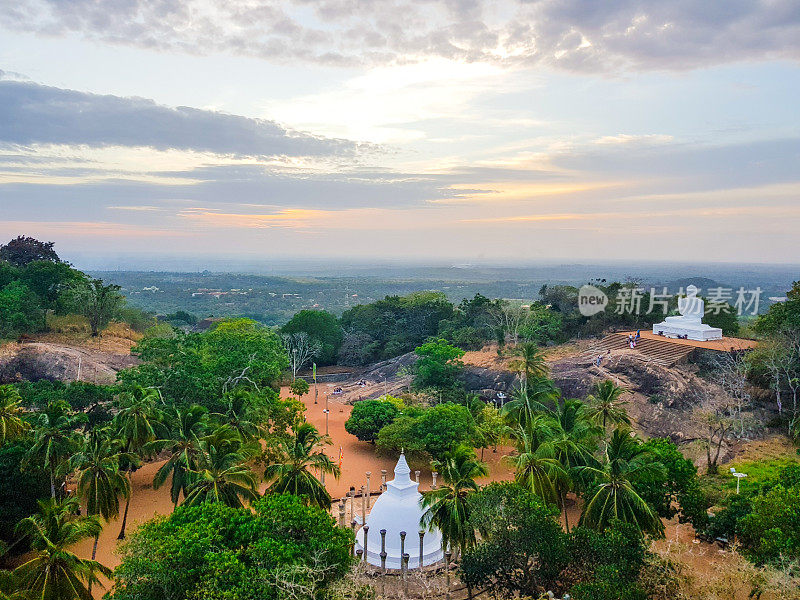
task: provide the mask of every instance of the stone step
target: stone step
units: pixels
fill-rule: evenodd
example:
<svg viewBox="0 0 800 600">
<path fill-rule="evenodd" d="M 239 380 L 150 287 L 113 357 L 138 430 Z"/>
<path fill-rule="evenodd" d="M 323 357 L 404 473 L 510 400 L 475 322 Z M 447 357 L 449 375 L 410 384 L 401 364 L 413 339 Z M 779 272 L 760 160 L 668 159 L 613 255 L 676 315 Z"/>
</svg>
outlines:
<svg viewBox="0 0 800 600">
<path fill-rule="evenodd" d="M 693 351 L 693 347 L 659 340 L 641 338 L 637 341 L 635 351 L 644 360 L 652 361 L 665 366 L 671 366 L 684 359 Z M 608 335 L 599 342 L 597 346 L 593 347 L 589 352 L 595 354 L 604 352 L 629 348 L 627 333 L 617 333 Z"/>
</svg>

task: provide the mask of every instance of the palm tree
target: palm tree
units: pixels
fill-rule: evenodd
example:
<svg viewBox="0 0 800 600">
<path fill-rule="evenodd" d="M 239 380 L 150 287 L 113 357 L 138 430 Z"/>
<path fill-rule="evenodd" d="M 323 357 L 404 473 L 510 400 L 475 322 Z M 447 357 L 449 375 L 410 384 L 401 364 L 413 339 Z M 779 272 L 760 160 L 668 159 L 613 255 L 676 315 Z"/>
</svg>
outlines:
<svg viewBox="0 0 800 600">
<path fill-rule="evenodd" d="M 528 341 L 521 344 L 516 347 L 513 352 L 516 358 L 509 363 L 510 368 L 521 373 L 527 382 L 535 377 L 542 378 L 548 376 L 549 368 L 543 354 L 535 342 Z"/>
<path fill-rule="evenodd" d="M 239 433 L 243 441 L 250 441 L 258 439 L 261 433 L 261 427 L 257 422 L 251 421 L 250 411 L 248 409 L 248 398 L 252 392 L 239 388 L 233 392 L 226 394 L 223 400 L 226 406 L 224 413 L 212 413 L 211 416 L 221 425 L 228 425 Z"/>
<path fill-rule="evenodd" d="M 307 503 L 324 508 L 330 508 L 331 498 L 325 487 L 311 471 L 316 469 L 322 473 L 330 474 L 338 479 L 341 469 L 324 453 L 323 448 L 331 443 L 329 436 L 320 434 L 312 424 L 304 422 L 293 427 L 289 437 L 278 440 L 278 460 L 265 468 L 264 480 L 273 481 L 264 493 L 288 493 L 305 498 Z"/>
<path fill-rule="evenodd" d="M 80 558 L 68 549 L 82 540 L 98 536 L 102 528 L 99 519 L 94 516 L 77 516 L 78 502 L 75 497 L 59 502 L 53 499 L 39 501 L 39 514 L 26 518 L 19 522 L 16 529 L 18 533 L 28 536 L 31 547 L 35 553 L 34 557 L 15 569 L 14 575 L 31 597 L 43 600 L 91 600 L 92 596 L 87 586 L 99 582 L 98 573 L 110 578 L 112 571 L 96 561 Z"/>
<path fill-rule="evenodd" d="M 13 385 L 8 384 L 0 386 L 0 445 L 6 441 L 19 437 L 28 429 L 28 425 L 22 418 L 24 411 L 21 406 L 21 397 Z"/>
<path fill-rule="evenodd" d="M 256 477 L 246 463 L 255 453 L 254 448 L 247 448 L 236 431 L 225 425 L 201 440 L 196 470 L 192 470 L 192 478 L 184 504 L 188 506 L 195 506 L 207 502 L 221 502 L 236 509 L 244 506 L 243 500 L 253 501 L 257 496 L 256 489 Z"/>
<path fill-rule="evenodd" d="M 130 483 L 132 472 L 138 468 L 138 458 L 145 451 L 146 445 L 156 439 L 159 413 L 156 408 L 156 402 L 159 397 L 157 390 L 137 387 L 120 395 L 119 400 L 121 407 L 120 412 L 115 416 L 114 421 L 118 436 L 122 443 L 126 457 L 131 457 L 131 460 L 123 460 L 121 466 L 126 472 Z M 132 487 L 127 497 L 121 529 L 117 539 L 124 539 L 132 491 Z"/>
<path fill-rule="evenodd" d="M 75 429 L 77 418 L 70 414 L 69 405 L 63 401 L 55 401 L 48 404 L 47 408 L 39 414 L 35 422 L 34 433 L 34 441 L 25 458 L 25 465 L 34 464 L 41 465 L 49 471 L 50 476 L 51 498 L 56 499 L 56 478 L 64 475 L 64 471 L 69 458 L 79 446 L 79 437 Z"/>
<path fill-rule="evenodd" d="M 558 391 L 552 381 L 545 377 L 535 377 L 531 379 L 523 381 L 521 386 L 515 390 L 513 399 L 502 407 L 502 412 L 516 424 L 524 426 L 538 413 L 548 412 L 548 407 L 558 398 Z"/>
<path fill-rule="evenodd" d="M 166 433 L 163 439 L 158 439 L 147 446 L 155 452 L 168 451 L 169 458 L 159 469 L 154 476 L 153 487 L 158 490 L 171 475 L 170 497 L 173 503 L 173 508 L 177 507 L 181 494 L 186 497 L 191 477 L 191 472 L 197 468 L 197 458 L 200 452 L 200 438 L 205 434 L 207 427 L 207 414 L 206 409 L 198 405 L 194 405 L 187 407 L 177 407 L 165 415 Z"/>
<path fill-rule="evenodd" d="M 119 496 L 128 497 L 130 490 L 130 483 L 120 470 L 120 460 L 126 458 L 119 450 L 119 442 L 108 438 L 95 428 L 90 434 L 82 450 L 72 457 L 72 466 L 77 472 L 78 484 L 77 489 L 79 496 L 86 502 L 86 511 L 89 516 L 99 516 L 107 522 L 119 515 Z M 95 560 L 99 538 L 99 530 L 93 545 L 92 560 Z M 92 581 L 89 581 L 89 591 L 91 592 Z"/>
<path fill-rule="evenodd" d="M 548 425 L 547 430 L 543 426 L 525 428 L 519 425 L 514 431 L 514 435 L 517 445 L 517 453 L 506 458 L 516 470 L 515 481 L 538 496 L 546 503 L 558 504 L 558 495 L 556 487 L 556 481 L 568 475 L 556 457 L 556 452 L 554 447 L 547 438 L 543 438 L 542 431 L 552 431 Z M 535 423 L 546 421 L 545 415 L 537 415 Z"/>
<path fill-rule="evenodd" d="M 636 491 L 633 484 L 637 478 L 664 471 L 664 466 L 652 460 L 648 453 L 642 451 L 630 430 L 616 429 L 609 443 L 606 454 L 607 458 L 602 467 L 598 468 L 588 466 L 579 468 L 596 478 L 597 486 L 588 502 L 584 505 L 579 524 L 595 530 L 602 530 L 608 527 L 614 519 L 633 524 L 643 533 L 662 536 L 664 529 L 663 523 L 656 513 Z"/>
<path fill-rule="evenodd" d="M 443 484 L 436 489 L 424 492 L 421 504 L 423 508 L 422 525 L 428 528 L 437 527 L 441 533 L 444 545 L 456 548 L 462 552 L 475 543 L 475 531 L 469 524 L 469 515 L 468 494 L 479 489 L 475 479 L 488 474 L 487 466 L 477 460 L 472 448 L 460 447 L 442 461 L 434 461 L 433 465 L 440 474 Z"/>
<path fill-rule="evenodd" d="M 597 466 L 597 462 L 593 455 L 594 442 L 598 434 L 598 428 L 592 425 L 586 416 L 585 404 L 578 400 L 567 400 L 557 406 L 553 414 L 552 433 L 549 442 L 553 449 L 555 459 L 560 463 L 562 470 L 570 477 L 561 477 L 556 480 L 556 489 L 561 509 L 564 515 L 566 528 L 569 532 L 569 523 L 566 505 L 566 493 L 576 486 L 575 476 L 577 475 L 576 468 L 582 466 Z"/>
<path fill-rule="evenodd" d="M 628 402 L 620 400 L 621 395 L 626 392 L 625 388 L 617 385 L 610 379 L 595 383 L 592 393 L 589 397 L 588 416 L 593 422 L 602 427 L 603 431 L 607 431 L 608 424 L 618 425 L 623 424 L 630 424 L 630 420 L 624 407 Z"/>
</svg>

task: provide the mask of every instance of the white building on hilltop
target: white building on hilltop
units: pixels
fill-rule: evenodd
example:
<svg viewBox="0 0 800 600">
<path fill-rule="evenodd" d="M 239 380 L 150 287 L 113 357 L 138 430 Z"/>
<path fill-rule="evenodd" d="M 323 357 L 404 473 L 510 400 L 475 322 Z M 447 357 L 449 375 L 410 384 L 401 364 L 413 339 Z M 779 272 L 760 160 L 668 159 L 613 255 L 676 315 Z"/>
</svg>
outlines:
<svg viewBox="0 0 800 600">
<path fill-rule="evenodd" d="M 394 470 L 395 479 L 387 483 L 387 490 L 379 496 L 367 518 L 366 523 L 369 528 L 367 538 L 366 562 L 381 567 L 381 530 L 386 530 L 385 542 L 386 546 L 386 567 L 390 569 L 401 569 L 401 530 L 406 532 L 404 547 L 405 553 L 409 554 L 409 569 L 420 567 L 420 538 L 422 510 L 420 503 L 422 496 L 417 488 L 419 484 L 411 480 L 409 467 L 402 453 Z M 442 539 L 441 534 L 436 528 L 431 531 L 425 530 L 422 548 L 422 566 L 431 565 L 443 559 Z M 364 550 L 364 527 L 356 533 L 356 550 Z"/>
</svg>

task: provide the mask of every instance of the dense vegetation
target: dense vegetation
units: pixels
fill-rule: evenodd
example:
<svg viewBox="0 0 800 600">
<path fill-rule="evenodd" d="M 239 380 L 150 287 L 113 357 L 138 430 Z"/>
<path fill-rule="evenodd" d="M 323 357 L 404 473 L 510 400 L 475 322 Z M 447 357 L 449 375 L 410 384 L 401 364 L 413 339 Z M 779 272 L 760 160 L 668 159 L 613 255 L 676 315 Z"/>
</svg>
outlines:
<svg viewBox="0 0 800 600">
<path fill-rule="evenodd" d="M 424 526 L 437 527 L 459 560 L 458 574 L 470 590 L 485 590 L 497 597 L 538 597 L 549 590 L 581 599 L 642 599 L 655 597 L 654 578 L 660 578 L 661 597 L 675 597 L 672 568 L 648 552 L 650 540 L 664 535 L 663 519 L 676 516 L 704 536 L 736 539 L 752 562 L 794 570 L 800 557 L 800 467 L 790 462 L 748 482 L 740 492 L 713 493 L 722 484 L 711 459 L 703 476 L 669 439 L 642 439 L 631 427 L 624 389 L 611 380 L 599 381 L 585 398 L 564 398 L 550 376 L 540 347 L 569 338 L 603 333 L 607 328 L 647 326 L 648 319 L 610 312 L 583 318 L 572 303 L 573 287 L 542 288 L 539 300 L 526 304 L 477 296 L 456 305 L 435 291 L 390 297 L 346 310 L 341 319 L 323 311 L 302 310 L 278 331 L 246 318 L 218 320 L 202 332 L 189 330 L 197 317 L 186 313 L 167 315 L 132 348 L 142 364 L 120 372 L 114 386 L 38 381 L 0 385 L 0 556 L 31 550 L 13 570 L 0 570 L 0 596 L 24 592 L 53 600 L 86 599 L 110 570 L 94 560 L 103 526 L 121 517 L 119 539 L 126 539 L 111 598 L 134 600 L 152 598 L 362 598 L 337 588 L 350 571 L 352 532 L 337 527 L 326 511 L 332 503 L 322 477 L 339 477 L 341 468 L 324 452 L 331 441 L 303 418 L 303 404 L 296 398 L 282 399 L 277 390 L 288 381 L 295 397 L 308 393 L 308 384 L 294 376 L 311 362 L 360 364 L 412 351 L 417 355 L 409 394 L 357 402 L 346 425 L 347 431 L 388 454 L 405 450 L 411 460 L 432 466 L 441 476 L 439 488 L 423 493 Z M 100 335 L 112 319 L 127 318 L 120 289 L 82 274 L 60 260 L 50 244 L 22 237 L 0 248 L 0 313 L 6 338 L 46 329 L 49 316 L 80 312 L 88 325 L 87 335 Z M 775 304 L 753 326 L 764 342 L 745 359 L 731 354 L 727 380 L 768 388 L 777 408 L 774 426 L 796 439 L 800 425 L 797 406 L 800 375 L 800 281 L 782 304 Z M 509 401 L 500 409 L 465 391 L 463 352 L 495 340 L 522 380 Z M 174 511 L 127 532 L 133 473 L 156 456 L 162 460 L 151 485 L 168 490 Z M 515 481 L 481 487 L 484 451 L 504 443 L 514 448 L 506 458 Z M 745 424 L 740 402 L 708 414 L 710 430 L 726 432 Z M 78 557 L 71 549 L 81 540 L 95 540 L 91 559 Z M 623 284 L 596 282 L 612 299 Z M 577 500 L 581 512 L 576 524 L 568 512 Z M 739 325 L 726 316 L 719 321 L 729 332 Z"/>
</svg>

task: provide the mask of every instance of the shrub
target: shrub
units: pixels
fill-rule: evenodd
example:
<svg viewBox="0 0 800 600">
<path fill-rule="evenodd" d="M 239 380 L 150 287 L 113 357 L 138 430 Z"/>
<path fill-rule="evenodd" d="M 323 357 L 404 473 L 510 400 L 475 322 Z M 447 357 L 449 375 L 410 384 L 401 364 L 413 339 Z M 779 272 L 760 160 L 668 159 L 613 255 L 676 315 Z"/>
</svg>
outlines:
<svg viewBox="0 0 800 600">
<path fill-rule="evenodd" d="M 273 600 L 289 597 L 285 592 L 291 589 L 291 597 L 300 600 L 324 598 L 328 589 L 345 576 L 351 563 L 350 546 L 353 540 L 353 532 L 336 527 L 332 518 L 320 509 L 306 506 L 296 497 L 289 495 L 270 495 L 255 501 L 251 508 L 235 509 L 215 502 L 193 507 L 179 507 L 170 517 L 159 517 L 142 525 L 122 549 L 122 562 L 115 572 L 115 587 L 110 597 L 115 600 L 161 600 L 165 598 L 218 598 L 230 600 Z"/>
<path fill-rule="evenodd" d="M 393 422 L 399 412 L 398 408 L 391 401 L 373 400 L 363 400 L 355 404 L 351 414 L 345 425 L 346 432 L 356 436 L 360 440 L 374 442 L 381 429 Z"/>
</svg>

